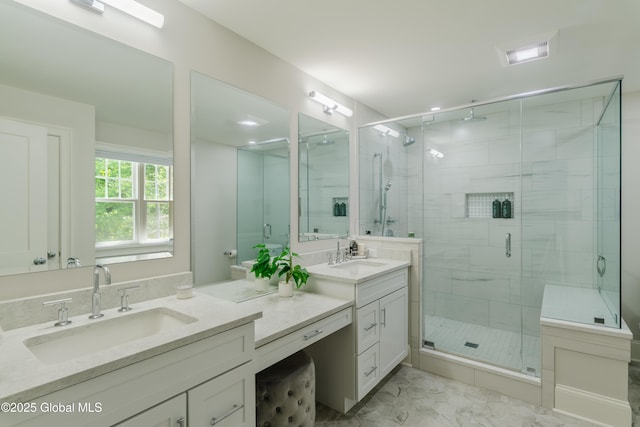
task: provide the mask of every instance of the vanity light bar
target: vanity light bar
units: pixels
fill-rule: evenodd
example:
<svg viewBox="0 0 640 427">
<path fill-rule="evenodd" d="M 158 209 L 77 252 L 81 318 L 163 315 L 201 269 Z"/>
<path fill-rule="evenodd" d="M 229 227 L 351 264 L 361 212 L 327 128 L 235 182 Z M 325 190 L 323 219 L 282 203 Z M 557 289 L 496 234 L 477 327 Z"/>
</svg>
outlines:
<svg viewBox="0 0 640 427">
<path fill-rule="evenodd" d="M 164 15 L 134 0 L 71 0 L 72 2 L 88 8 L 97 13 L 104 13 L 104 3 L 112 7 L 128 14 L 146 23 L 158 28 L 162 28 L 164 24 Z"/>
<path fill-rule="evenodd" d="M 315 101 L 318 102 L 324 106 L 323 112 L 330 114 L 332 114 L 334 110 L 348 117 L 350 117 L 353 115 L 353 111 L 347 107 L 339 103 L 323 94 L 316 91 L 311 91 L 308 96 Z"/>
<path fill-rule="evenodd" d="M 389 135 L 397 139 L 400 135 L 400 133 L 386 126 L 382 125 L 375 125 L 373 128 L 379 132 L 383 136 Z"/>
</svg>

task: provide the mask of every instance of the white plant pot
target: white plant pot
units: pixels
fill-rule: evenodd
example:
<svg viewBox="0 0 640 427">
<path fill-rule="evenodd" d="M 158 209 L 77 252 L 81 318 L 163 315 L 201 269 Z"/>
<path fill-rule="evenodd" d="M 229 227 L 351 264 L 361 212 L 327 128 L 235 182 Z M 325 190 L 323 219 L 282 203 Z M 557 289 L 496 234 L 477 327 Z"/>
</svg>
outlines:
<svg viewBox="0 0 640 427">
<path fill-rule="evenodd" d="M 279 296 L 287 298 L 288 297 L 292 297 L 293 295 L 294 284 L 293 281 L 288 282 L 280 281 L 278 287 Z"/>
<path fill-rule="evenodd" d="M 269 283 L 270 279 L 268 278 L 257 278 L 257 276 L 254 280 L 255 291 L 258 292 L 265 292 L 269 290 Z"/>
</svg>

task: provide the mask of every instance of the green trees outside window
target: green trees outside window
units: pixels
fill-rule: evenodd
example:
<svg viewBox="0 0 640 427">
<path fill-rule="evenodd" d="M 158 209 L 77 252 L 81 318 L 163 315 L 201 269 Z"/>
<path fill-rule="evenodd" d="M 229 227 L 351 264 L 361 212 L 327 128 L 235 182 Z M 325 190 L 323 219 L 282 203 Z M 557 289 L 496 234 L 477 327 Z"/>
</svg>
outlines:
<svg viewBox="0 0 640 427">
<path fill-rule="evenodd" d="M 172 182 L 172 167 L 167 165 L 144 163 L 97 157 L 95 164 L 95 181 L 96 219 L 95 224 L 96 246 L 160 242 L 169 240 L 173 237 L 172 222 L 173 187 Z"/>
</svg>

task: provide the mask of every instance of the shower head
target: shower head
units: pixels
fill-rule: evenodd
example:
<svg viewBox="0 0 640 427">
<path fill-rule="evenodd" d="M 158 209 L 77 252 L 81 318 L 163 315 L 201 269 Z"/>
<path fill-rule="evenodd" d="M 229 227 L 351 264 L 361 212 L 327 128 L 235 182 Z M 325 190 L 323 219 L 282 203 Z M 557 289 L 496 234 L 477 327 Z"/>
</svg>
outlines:
<svg viewBox="0 0 640 427">
<path fill-rule="evenodd" d="M 385 188 L 385 192 L 389 191 L 392 185 L 392 180 L 390 179 L 386 185 Z"/>
<path fill-rule="evenodd" d="M 470 115 L 462 118 L 461 121 L 470 122 L 481 121 L 486 120 L 486 117 L 482 116 L 476 116 L 474 112 L 474 108 L 472 107 L 470 110 Z"/>
<path fill-rule="evenodd" d="M 404 140 L 402 143 L 404 147 L 409 146 L 415 143 L 416 141 L 417 140 L 413 137 L 406 135 L 404 135 Z"/>
</svg>

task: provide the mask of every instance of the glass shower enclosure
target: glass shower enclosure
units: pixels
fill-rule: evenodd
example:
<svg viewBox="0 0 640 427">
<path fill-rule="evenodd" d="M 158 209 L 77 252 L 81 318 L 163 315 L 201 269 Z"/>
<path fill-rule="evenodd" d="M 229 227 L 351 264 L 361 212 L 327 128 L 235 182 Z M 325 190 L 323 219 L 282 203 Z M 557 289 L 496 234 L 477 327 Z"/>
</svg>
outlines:
<svg viewBox="0 0 640 427">
<path fill-rule="evenodd" d="M 399 206 L 392 227 L 423 239 L 421 324 L 422 346 L 534 376 L 540 376 L 540 315 L 615 328 L 620 328 L 620 80 L 614 80 L 568 88 L 548 90 L 487 102 L 375 123 L 359 129 L 361 234 L 378 234 L 376 221 L 387 180 L 393 183 L 386 195 L 386 206 Z M 383 153 L 392 165 L 383 166 L 382 185 L 376 177 L 375 153 Z M 542 313 L 544 299 L 550 299 L 556 309 Z M 413 137 L 418 143 L 408 143 Z"/>
<path fill-rule="evenodd" d="M 285 137 L 252 145 L 237 148 L 237 249 L 237 262 L 256 259 L 257 251 L 254 246 L 261 243 L 265 244 L 273 256 L 279 255 L 289 241 L 290 226 L 289 220 L 289 142 Z"/>
</svg>

